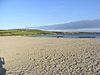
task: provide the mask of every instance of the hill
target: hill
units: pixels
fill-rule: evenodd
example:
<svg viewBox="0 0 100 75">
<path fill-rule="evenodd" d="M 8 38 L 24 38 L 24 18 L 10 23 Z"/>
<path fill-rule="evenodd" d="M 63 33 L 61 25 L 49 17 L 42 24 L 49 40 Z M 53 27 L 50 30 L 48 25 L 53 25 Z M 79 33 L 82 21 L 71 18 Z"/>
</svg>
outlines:
<svg viewBox="0 0 100 75">
<path fill-rule="evenodd" d="M 42 26 L 38 27 L 39 29 L 48 30 L 54 30 L 57 31 L 55 30 L 66 31 L 79 31 L 77 32 L 82 31 L 86 31 L 91 32 L 89 31 L 94 32 L 98 32 L 99 31 L 100 33 L 100 19 L 95 19 L 97 20 L 88 20 L 76 21 L 62 24 L 51 25 L 47 26 L 49 25 L 46 26 Z"/>
<path fill-rule="evenodd" d="M 35 30 L 31 29 L 11 29 L 7 30 L 0 30 L 0 36 L 28 36 L 38 34 L 50 34 L 51 32 L 41 30 L 37 30 L 33 29 Z"/>
<path fill-rule="evenodd" d="M 36 35 L 40 35 L 53 34 L 100 34 L 99 32 L 62 32 L 58 31 L 60 32 L 56 31 L 46 31 L 33 29 L 9 29 L 7 30 L 0 30 L 0 36 L 29 36 Z"/>
</svg>

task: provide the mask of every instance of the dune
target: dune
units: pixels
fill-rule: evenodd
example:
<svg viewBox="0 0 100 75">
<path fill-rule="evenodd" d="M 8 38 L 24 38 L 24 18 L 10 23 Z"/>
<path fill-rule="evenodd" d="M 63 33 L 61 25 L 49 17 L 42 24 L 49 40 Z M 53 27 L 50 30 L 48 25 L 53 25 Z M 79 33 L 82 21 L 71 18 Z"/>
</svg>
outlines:
<svg viewBox="0 0 100 75">
<path fill-rule="evenodd" d="M 4 70 L 5 74 L 10 75 L 100 75 L 100 39 L 94 38 L 49 38 L 31 37 L 13 36 L 3 36 L 1 37 L 0 38 L 0 57 L 4 58 L 5 63 L 3 64 L 1 64 L 0 71 Z M 0 61 L 1 63 L 3 60 Z"/>
</svg>

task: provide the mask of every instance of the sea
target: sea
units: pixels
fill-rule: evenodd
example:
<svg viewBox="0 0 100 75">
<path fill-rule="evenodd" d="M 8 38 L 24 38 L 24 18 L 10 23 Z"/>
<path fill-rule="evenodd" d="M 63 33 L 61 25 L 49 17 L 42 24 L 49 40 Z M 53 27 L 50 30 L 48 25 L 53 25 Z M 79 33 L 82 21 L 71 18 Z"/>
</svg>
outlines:
<svg viewBox="0 0 100 75">
<path fill-rule="evenodd" d="M 44 34 L 46 35 L 43 34 L 41 35 L 33 35 L 33 37 L 50 37 L 63 38 L 100 38 L 100 34 Z"/>
</svg>

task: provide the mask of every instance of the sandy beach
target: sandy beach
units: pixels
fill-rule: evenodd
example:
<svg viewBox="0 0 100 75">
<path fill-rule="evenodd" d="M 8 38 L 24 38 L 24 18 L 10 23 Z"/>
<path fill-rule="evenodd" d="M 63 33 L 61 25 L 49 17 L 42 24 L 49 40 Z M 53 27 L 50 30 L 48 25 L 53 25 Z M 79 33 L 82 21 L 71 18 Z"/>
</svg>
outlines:
<svg viewBox="0 0 100 75">
<path fill-rule="evenodd" d="M 2 64 L 1 70 L 2 68 L 6 70 L 6 74 L 9 75 L 100 75 L 100 39 L 94 38 L 44 38 L 34 37 L 30 37 L 10 36 L 4 36 L 0 37 L 0 57 L 3 57 L 5 61 L 5 64 Z"/>
</svg>

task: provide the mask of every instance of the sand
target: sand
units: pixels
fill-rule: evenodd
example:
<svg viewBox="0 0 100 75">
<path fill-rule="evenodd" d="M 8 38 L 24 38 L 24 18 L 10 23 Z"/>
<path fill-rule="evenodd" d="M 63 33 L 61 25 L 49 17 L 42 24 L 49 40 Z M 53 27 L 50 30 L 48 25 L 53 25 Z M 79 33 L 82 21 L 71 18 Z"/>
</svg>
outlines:
<svg viewBox="0 0 100 75">
<path fill-rule="evenodd" d="M 100 39 L 94 38 L 45 38 L 33 37 L 29 37 L 7 36 L 2 36 L 4 37 L 0 37 L 0 57 L 4 57 L 5 63 L 2 68 L 6 70 L 6 74 L 9 75 L 100 75 Z"/>
</svg>

